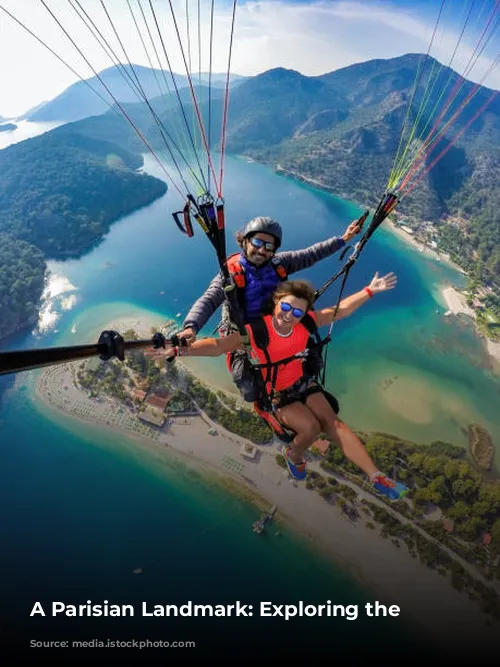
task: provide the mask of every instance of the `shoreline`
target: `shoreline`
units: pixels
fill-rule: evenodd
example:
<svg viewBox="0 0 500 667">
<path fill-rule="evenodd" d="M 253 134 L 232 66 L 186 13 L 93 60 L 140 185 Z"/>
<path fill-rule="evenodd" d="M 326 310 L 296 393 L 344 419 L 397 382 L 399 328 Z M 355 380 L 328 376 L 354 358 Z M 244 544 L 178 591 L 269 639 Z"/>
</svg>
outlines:
<svg viewBox="0 0 500 667">
<path fill-rule="evenodd" d="M 297 172 L 283 168 L 279 163 L 274 166 L 270 166 L 276 174 L 290 178 L 296 182 L 308 185 L 324 193 L 348 202 L 361 209 L 366 208 L 366 204 L 360 202 L 352 199 L 346 193 L 336 194 L 330 187 L 315 179 L 304 176 Z M 408 243 L 408 245 L 421 252 L 438 261 L 442 261 L 457 271 L 465 275 L 465 271 L 451 260 L 449 257 L 429 248 L 399 227 L 389 216 L 384 221 L 384 226 L 392 230 L 396 236 Z"/>
<path fill-rule="evenodd" d="M 467 305 L 465 296 L 455 287 L 451 285 L 441 287 L 441 295 L 448 309 L 444 316 L 452 316 L 466 315 L 473 321 L 476 332 L 483 342 L 487 352 L 492 361 L 497 373 L 500 372 L 500 342 L 496 342 L 486 337 L 478 328 L 476 322 L 476 315 L 474 310 Z"/>
<path fill-rule="evenodd" d="M 73 384 L 78 361 L 44 370 L 37 382 L 36 397 L 47 407 L 82 423 L 92 424 L 123 436 L 155 455 L 158 461 L 166 465 L 179 462 L 198 471 L 209 484 L 215 483 L 224 490 L 240 497 L 262 510 L 278 504 L 276 523 L 285 525 L 356 578 L 366 588 L 373 592 L 381 602 L 400 605 L 403 614 L 439 641 L 452 642 L 449 615 L 460 611 L 458 622 L 466 635 L 483 636 L 486 642 L 493 631 L 478 605 L 451 587 L 449 579 L 426 567 L 410 556 L 404 544 L 399 548 L 367 527 L 362 517 L 355 524 L 343 516 L 338 508 L 320 497 L 316 492 L 289 478 L 288 472 L 277 465 L 275 458 L 281 448 L 276 442 L 257 446 L 258 459 L 254 461 L 242 458 L 239 447 L 249 442 L 214 423 L 204 414 L 186 417 L 175 417 L 167 430 L 152 428 L 136 419 L 125 407 L 118 413 L 118 404 L 111 399 L 91 399 Z M 228 468 L 227 463 L 232 460 L 242 465 L 239 472 Z M 217 430 L 216 436 L 207 433 L 212 426 Z M 314 461 L 310 468 L 321 470 Z M 371 502 L 377 501 L 367 494 Z"/>
<path fill-rule="evenodd" d="M 404 231 L 400 226 L 396 225 L 392 219 L 389 217 L 383 222 L 392 233 L 411 247 L 429 258 L 447 265 L 451 268 L 463 275 L 466 275 L 465 271 L 459 266 L 452 261 L 449 257 L 438 251 L 426 246 L 410 234 Z"/>
<path fill-rule="evenodd" d="M 465 296 L 460 292 L 458 288 L 449 284 L 441 285 L 440 292 L 441 296 L 448 309 L 444 316 L 455 315 L 453 316 L 466 315 L 474 322 L 474 327 L 477 334 L 483 342 L 485 349 L 491 360 L 495 371 L 500 374 L 500 342 L 493 341 L 482 333 L 477 326 L 475 311 L 467 305 Z M 443 258 L 442 254 L 429 248 L 424 246 L 409 234 L 396 225 L 388 217 L 386 221 L 388 229 L 412 248 L 421 252 L 430 258 L 445 263 L 458 272 L 465 276 L 467 275 L 464 270 L 448 258 Z"/>
<path fill-rule="evenodd" d="M 438 261 L 442 261 L 447 264 L 458 272 L 466 275 L 465 271 L 451 260 L 448 256 L 443 254 L 428 247 L 415 239 L 412 235 L 407 233 L 388 216 L 384 222 L 384 226 L 388 228 L 397 236 L 413 248 Z M 360 208 L 366 208 L 366 205 L 350 198 L 347 194 L 336 194 L 330 187 L 319 181 L 302 175 L 298 172 L 283 168 L 279 163 L 271 167 L 276 174 L 288 177 L 299 183 L 303 183 L 317 189 L 322 192 L 349 202 Z"/>
<path fill-rule="evenodd" d="M 386 228 L 409 246 L 429 258 L 443 263 L 464 276 L 467 276 L 466 272 L 446 255 L 425 245 L 395 223 L 389 215 L 384 222 Z M 276 173 L 312 187 L 333 196 L 338 196 L 324 184 L 314 179 L 306 177 L 297 172 L 285 169 L 278 164 L 273 169 Z M 453 287 L 447 287 L 442 289 L 443 298 L 454 315 L 465 314 L 476 320 L 474 312 L 467 305 L 456 311 L 456 297 L 461 297 L 460 293 Z M 487 337 L 475 326 L 477 333 L 484 342 L 485 350 L 490 357 L 495 371 L 500 374 L 500 342 L 493 341 Z M 343 200 L 351 202 L 358 207 L 364 207 L 361 203 L 351 200 L 347 196 L 339 195 Z M 453 296 L 449 291 L 448 296 L 444 294 L 444 290 L 453 290 Z"/>
</svg>

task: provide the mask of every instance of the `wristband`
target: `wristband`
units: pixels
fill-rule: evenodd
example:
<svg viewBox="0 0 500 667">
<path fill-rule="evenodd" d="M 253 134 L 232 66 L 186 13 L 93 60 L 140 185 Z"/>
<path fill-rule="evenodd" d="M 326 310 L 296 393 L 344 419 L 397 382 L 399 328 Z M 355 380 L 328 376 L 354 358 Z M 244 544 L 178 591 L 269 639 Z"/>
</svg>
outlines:
<svg viewBox="0 0 500 667">
<path fill-rule="evenodd" d="M 364 289 L 368 294 L 370 299 L 371 298 L 373 297 L 373 293 L 371 289 L 369 287 L 365 287 Z"/>
</svg>

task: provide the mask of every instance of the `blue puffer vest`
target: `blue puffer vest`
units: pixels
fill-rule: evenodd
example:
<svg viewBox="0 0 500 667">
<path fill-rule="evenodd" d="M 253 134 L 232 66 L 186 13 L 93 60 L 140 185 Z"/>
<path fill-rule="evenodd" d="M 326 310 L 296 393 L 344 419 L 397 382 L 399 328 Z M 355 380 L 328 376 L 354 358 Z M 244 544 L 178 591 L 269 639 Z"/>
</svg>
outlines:
<svg viewBox="0 0 500 667">
<path fill-rule="evenodd" d="M 257 267 L 249 262 L 242 253 L 240 260 L 241 265 L 245 273 L 245 321 L 250 322 L 259 319 L 264 305 L 281 281 L 273 265 L 269 263 L 261 267 Z"/>
</svg>

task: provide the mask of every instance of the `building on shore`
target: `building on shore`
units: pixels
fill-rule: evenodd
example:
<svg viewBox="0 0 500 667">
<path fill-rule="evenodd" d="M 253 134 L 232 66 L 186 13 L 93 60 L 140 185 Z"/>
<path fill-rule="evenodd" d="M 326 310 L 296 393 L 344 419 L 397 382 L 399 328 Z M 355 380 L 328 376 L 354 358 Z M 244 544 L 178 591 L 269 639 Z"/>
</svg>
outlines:
<svg viewBox="0 0 500 667">
<path fill-rule="evenodd" d="M 161 428 L 165 424 L 166 418 L 165 414 L 161 411 L 156 408 L 150 406 L 146 406 L 145 410 L 138 414 L 139 419 L 153 425 Z"/>
<path fill-rule="evenodd" d="M 248 443 L 246 443 L 241 446 L 240 451 L 240 455 L 246 458 L 251 460 L 255 460 L 259 451 L 257 447 Z"/>
<path fill-rule="evenodd" d="M 451 519 L 447 518 L 443 520 L 443 526 L 446 531 L 451 534 L 454 532 L 454 521 Z"/>
<path fill-rule="evenodd" d="M 171 395 L 170 394 L 165 397 L 152 393 L 150 393 L 146 399 L 146 403 L 151 406 L 163 412 L 167 406 L 171 399 Z"/>
<path fill-rule="evenodd" d="M 140 419 L 161 428 L 166 423 L 166 417 L 165 410 L 173 395 L 161 396 L 151 393 L 146 396 L 146 392 L 142 392 L 140 395 L 145 394 L 142 398 L 143 404 L 145 407 L 144 411 L 138 414 Z M 135 389 L 136 396 L 140 390 Z"/>
<path fill-rule="evenodd" d="M 311 447 L 311 451 L 316 454 L 323 456 L 325 456 L 330 446 L 330 441 L 320 438 L 313 443 Z"/>
<path fill-rule="evenodd" d="M 408 234 L 412 235 L 414 234 L 413 230 L 405 225 L 401 224 L 400 226 L 402 230 L 406 232 Z"/>
</svg>

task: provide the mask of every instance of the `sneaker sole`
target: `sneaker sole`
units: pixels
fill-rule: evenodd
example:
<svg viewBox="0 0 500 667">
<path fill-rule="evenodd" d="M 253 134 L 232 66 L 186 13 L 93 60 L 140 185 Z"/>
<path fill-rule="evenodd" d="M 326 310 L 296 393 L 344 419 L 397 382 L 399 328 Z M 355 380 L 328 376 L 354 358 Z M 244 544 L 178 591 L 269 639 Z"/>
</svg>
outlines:
<svg viewBox="0 0 500 667">
<path fill-rule="evenodd" d="M 291 470 L 288 458 L 286 456 L 286 450 L 289 449 L 285 446 L 283 446 L 282 451 L 282 456 L 284 457 L 289 473 L 293 478 L 294 479 L 298 481 L 303 481 L 307 478 L 305 474 L 304 477 L 297 477 Z"/>
<path fill-rule="evenodd" d="M 377 494 L 383 497 L 384 497 L 391 502 L 396 502 L 403 499 L 408 493 L 408 491 L 405 491 L 400 494 L 398 498 L 392 498 L 382 492 L 375 489 L 374 489 Z"/>
</svg>

